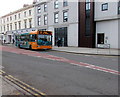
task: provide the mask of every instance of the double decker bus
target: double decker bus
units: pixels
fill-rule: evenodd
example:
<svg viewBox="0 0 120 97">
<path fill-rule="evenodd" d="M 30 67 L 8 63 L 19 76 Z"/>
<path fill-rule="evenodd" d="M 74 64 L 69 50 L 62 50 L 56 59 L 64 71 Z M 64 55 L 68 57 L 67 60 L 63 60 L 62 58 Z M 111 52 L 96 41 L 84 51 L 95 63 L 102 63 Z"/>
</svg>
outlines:
<svg viewBox="0 0 120 97">
<path fill-rule="evenodd" d="M 33 32 L 20 33 L 16 34 L 15 37 L 15 45 L 20 48 L 36 49 L 52 49 L 52 32 L 50 31 L 31 31 Z"/>
</svg>

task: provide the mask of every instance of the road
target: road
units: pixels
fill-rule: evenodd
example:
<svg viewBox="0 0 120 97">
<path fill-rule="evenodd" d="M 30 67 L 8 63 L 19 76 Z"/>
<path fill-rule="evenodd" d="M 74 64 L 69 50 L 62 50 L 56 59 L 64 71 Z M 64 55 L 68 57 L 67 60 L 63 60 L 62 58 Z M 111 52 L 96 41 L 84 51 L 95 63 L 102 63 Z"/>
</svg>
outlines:
<svg viewBox="0 0 120 97">
<path fill-rule="evenodd" d="M 67 53 L 63 52 L 49 51 L 33 51 L 22 49 L 20 49 L 12 47 L 5 46 L 1 48 L 3 49 L 2 53 L 2 60 L 3 70 L 9 74 L 22 81 L 39 90 L 48 95 L 118 95 L 118 73 L 119 75 L 118 68 L 118 59 L 117 57 L 109 56 L 84 55 Z"/>
</svg>

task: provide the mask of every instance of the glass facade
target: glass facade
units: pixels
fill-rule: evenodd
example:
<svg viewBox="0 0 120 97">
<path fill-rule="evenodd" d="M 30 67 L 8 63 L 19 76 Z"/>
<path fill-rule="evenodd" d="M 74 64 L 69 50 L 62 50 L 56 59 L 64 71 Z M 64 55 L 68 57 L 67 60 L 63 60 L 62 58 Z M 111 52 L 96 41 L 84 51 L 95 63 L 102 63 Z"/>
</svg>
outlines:
<svg viewBox="0 0 120 97">
<path fill-rule="evenodd" d="M 90 36 L 91 31 L 90 30 L 90 12 L 91 6 L 90 8 L 91 3 L 90 0 L 86 0 L 86 13 L 85 26 L 85 36 Z"/>
<path fill-rule="evenodd" d="M 68 31 L 67 33 L 67 27 L 64 27 L 60 28 L 56 28 L 54 29 L 55 35 L 55 45 L 57 45 L 57 41 L 60 39 L 62 41 L 61 46 L 68 46 L 67 41 L 67 35 Z"/>
</svg>

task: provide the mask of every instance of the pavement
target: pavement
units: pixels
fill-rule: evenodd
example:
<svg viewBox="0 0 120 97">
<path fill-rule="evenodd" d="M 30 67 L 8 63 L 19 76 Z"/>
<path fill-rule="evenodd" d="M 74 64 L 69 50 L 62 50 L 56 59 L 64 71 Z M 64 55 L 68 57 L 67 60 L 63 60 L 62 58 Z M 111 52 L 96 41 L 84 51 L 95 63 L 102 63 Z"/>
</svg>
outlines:
<svg viewBox="0 0 120 97">
<path fill-rule="evenodd" d="M 57 51 L 71 53 L 80 54 L 95 55 L 100 55 L 115 56 L 119 56 L 119 50 L 117 49 L 107 49 L 93 48 L 89 48 L 75 47 L 61 47 L 53 46 L 53 50 L 52 48 L 53 51 Z M 0 90 L 1 90 L 3 91 L 1 91 L 0 92 L 0 96 L 3 95 L 28 95 L 30 94 L 26 92 L 22 89 L 16 85 L 6 79 L 2 77 L 0 77 Z M 15 46 L 11 44 L 10 44 L 6 44 L 9 46 Z M 2 86 L 2 89 L 1 88 Z M 1 93 L 2 92 L 2 95 Z"/>
<path fill-rule="evenodd" d="M 0 97 L 4 97 L 11 96 L 11 97 L 15 95 L 17 96 L 21 96 L 22 94 L 22 97 L 27 97 L 27 95 L 31 95 L 29 93 L 22 89 L 18 86 L 8 80 L 4 77 L 0 76 Z"/>
<path fill-rule="evenodd" d="M 70 53 L 82 54 L 93 55 L 99 55 L 112 56 L 119 56 L 120 55 L 119 52 L 120 50 L 118 49 L 110 49 L 96 48 L 90 48 L 76 47 L 60 47 L 54 46 L 52 50 L 56 51 L 60 51 Z"/>
<path fill-rule="evenodd" d="M 111 56 L 119 56 L 120 54 L 120 49 L 112 49 L 106 48 L 108 49 L 102 48 L 91 48 L 77 47 L 69 47 L 71 46 L 67 47 L 61 47 L 53 46 L 53 49 L 51 50 L 56 51 L 65 52 L 70 53 L 81 54 L 94 55 L 98 55 Z M 4 44 L 10 46 L 15 46 L 12 44 Z"/>
</svg>

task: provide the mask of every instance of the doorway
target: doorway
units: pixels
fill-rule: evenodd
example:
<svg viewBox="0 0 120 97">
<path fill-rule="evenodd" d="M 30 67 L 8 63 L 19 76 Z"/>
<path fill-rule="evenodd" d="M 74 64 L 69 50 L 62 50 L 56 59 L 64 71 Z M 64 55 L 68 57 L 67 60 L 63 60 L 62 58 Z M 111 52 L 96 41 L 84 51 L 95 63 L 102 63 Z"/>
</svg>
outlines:
<svg viewBox="0 0 120 97">
<path fill-rule="evenodd" d="M 8 35 L 8 43 L 11 43 L 11 39 L 12 39 L 11 35 Z"/>
<path fill-rule="evenodd" d="M 57 46 L 57 41 L 59 38 L 62 42 L 62 46 L 68 46 L 67 43 L 67 27 L 63 27 L 61 28 L 56 28 L 54 29 L 55 35 L 55 46 Z"/>
<path fill-rule="evenodd" d="M 104 44 L 104 33 L 100 33 L 98 34 L 97 35 L 97 44 Z"/>
</svg>

